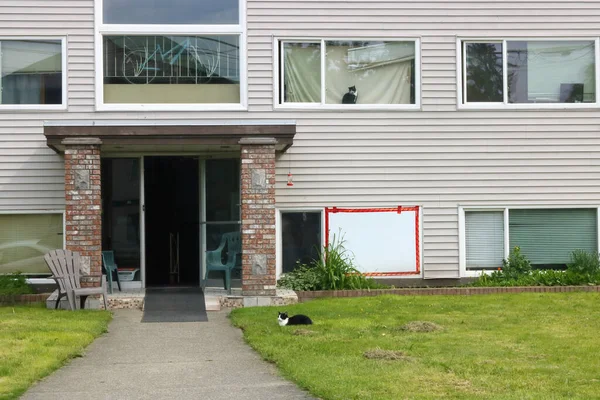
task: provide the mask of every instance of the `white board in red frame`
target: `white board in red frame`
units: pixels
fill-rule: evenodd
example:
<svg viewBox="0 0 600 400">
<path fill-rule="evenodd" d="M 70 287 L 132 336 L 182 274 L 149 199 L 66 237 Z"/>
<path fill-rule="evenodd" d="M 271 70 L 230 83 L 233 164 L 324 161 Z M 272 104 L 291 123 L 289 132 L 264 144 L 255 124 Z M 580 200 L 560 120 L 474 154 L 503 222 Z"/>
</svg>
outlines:
<svg viewBox="0 0 600 400">
<path fill-rule="evenodd" d="M 419 206 L 405 207 L 399 206 L 394 208 L 341 208 L 335 207 L 325 208 L 326 245 L 341 234 L 345 242 L 345 247 L 353 256 L 356 267 L 367 276 L 393 276 L 416 275 L 420 274 L 420 245 L 419 222 Z"/>
</svg>

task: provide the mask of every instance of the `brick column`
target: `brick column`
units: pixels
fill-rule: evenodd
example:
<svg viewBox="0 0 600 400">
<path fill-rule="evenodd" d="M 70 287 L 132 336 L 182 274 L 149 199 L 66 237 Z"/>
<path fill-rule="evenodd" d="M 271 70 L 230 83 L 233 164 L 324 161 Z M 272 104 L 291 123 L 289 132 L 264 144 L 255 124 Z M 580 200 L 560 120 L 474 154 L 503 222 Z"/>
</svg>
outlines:
<svg viewBox="0 0 600 400">
<path fill-rule="evenodd" d="M 262 296 L 270 296 L 275 295 L 276 275 L 275 196 L 275 139 L 267 138 L 240 139 L 241 149 L 241 197 L 242 239 L 242 295 Z"/>
<path fill-rule="evenodd" d="M 100 275 L 102 263 L 101 254 L 101 181 L 100 150 L 101 140 L 94 138 L 75 138 L 62 140 L 62 144 L 66 146 L 64 159 L 65 167 L 66 225 L 66 249 L 81 253 L 83 274 Z M 88 285 L 99 286 L 101 279 L 93 277 L 81 280 Z"/>
</svg>

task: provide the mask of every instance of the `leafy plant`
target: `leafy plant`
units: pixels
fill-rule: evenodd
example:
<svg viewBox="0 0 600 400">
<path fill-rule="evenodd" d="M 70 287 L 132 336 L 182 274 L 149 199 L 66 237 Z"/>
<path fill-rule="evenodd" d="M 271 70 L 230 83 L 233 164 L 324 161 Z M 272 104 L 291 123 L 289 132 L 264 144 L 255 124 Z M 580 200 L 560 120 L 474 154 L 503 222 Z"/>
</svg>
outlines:
<svg viewBox="0 0 600 400">
<path fill-rule="evenodd" d="M 25 276 L 18 272 L 10 274 L 0 275 L 0 295 L 9 295 L 26 294 L 33 293 L 32 288 L 27 284 Z"/>
<path fill-rule="evenodd" d="M 379 284 L 372 279 L 366 277 L 355 267 L 353 257 L 350 251 L 345 248 L 345 241 L 343 238 L 339 239 L 334 235 L 332 242 L 327 246 L 322 247 L 318 258 L 308 265 L 298 264 L 298 267 L 292 272 L 286 274 L 279 280 L 278 284 L 280 287 L 295 290 L 333 290 L 356 289 L 367 289 L 384 288 L 388 286 Z"/>
<path fill-rule="evenodd" d="M 571 261 L 568 265 L 568 270 L 576 273 L 585 274 L 595 274 L 600 272 L 600 258 L 598 252 L 587 252 L 583 250 L 578 249 L 571 253 Z"/>
<path fill-rule="evenodd" d="M 525 256 L 520 253 L 520 247 L 515 247 L 508 259 L 503 261 L 504 268 L 489 274 L 483 274 L 471 285 L 476 286 L 557 286 L 582 285 L 595 285 L 600 284 L 600 260 L 597 253 L 591 253 L 580 250 L 572 252 L 571 257 L 571 261 L 566 271 L 556 270 L 533 270 L 530 262 Z"/>
<path fill-rule="evenodd" d="M 297 267 L 294 271 L 286 273 L 279 279 L 278 284 L 279 287 L 285 288 L 297 291 L 307 291 L 316 290 L 319 285 L 320 279 L 315 269 L 303 264 L 297 263 Z"/>
<path fill-rule="evenodd" d="M 532 271 L 532 267 L 530 261 L 522 254 L 519 246 L 515 246 L 511 252 L 508 258 L 503 260 L 503 265 L 502 272 L 505 277 L 509 279 L 514 279 L 526 274 L 528 274 Z"/>
</svg>

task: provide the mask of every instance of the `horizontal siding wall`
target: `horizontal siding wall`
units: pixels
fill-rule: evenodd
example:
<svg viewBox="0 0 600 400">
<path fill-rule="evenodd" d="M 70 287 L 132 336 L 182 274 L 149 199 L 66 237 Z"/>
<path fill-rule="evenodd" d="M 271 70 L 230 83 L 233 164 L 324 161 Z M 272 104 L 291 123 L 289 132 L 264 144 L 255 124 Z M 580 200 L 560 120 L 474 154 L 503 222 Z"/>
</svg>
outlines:
<svg viewBox="0 0 600 400">
<path fill-rule="evenodd" d="M 280 207 L 422 205 L 425 278 L 458 277 L 458 205 L 524 205 L 599 204 L 600 143 L 598 111 L 456 111 L 456 37 L 487 37 L 600 36 L 600 1 L 494 1 L 302 0 L 247 0 L 249 112 L 106 112 L 94 113 L 94 0 L 0 0 L 0 36 L 39 35 L 68 36 L 68 112 L 28 113 L 0 113 L 0 210 L 64 208 L 63 160 L 44 145 L 43 120 L 142 120 L 296 119 L 298 133 L 293 147 L 279 159 L 277 173 L 277 202 Z M 357 112 L 273 111 L 273 37 L 334 37 L 338 38 L 421 37 L 422 110 L 414 112 Z M 291 189 L 286 186 L 288 167 L 293 174 L 295 184 Z"/>
</svg>

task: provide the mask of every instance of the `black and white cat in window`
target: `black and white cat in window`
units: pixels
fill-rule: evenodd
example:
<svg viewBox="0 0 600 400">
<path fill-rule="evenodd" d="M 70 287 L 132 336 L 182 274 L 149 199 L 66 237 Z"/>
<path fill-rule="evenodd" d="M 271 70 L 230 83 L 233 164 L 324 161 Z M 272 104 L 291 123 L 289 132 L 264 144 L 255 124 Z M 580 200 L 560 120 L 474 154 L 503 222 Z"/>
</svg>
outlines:
<svg viewBox="0 0 600 400">
<path fill-rule="evenodd" d="M 343 96 L 342 100 L 342 104 L 356 104 L 358 96 L 356 86 L 352 86 L 348 88 L 350 90 Z"/>
</svg>

